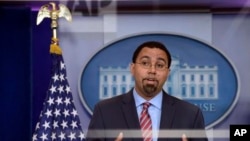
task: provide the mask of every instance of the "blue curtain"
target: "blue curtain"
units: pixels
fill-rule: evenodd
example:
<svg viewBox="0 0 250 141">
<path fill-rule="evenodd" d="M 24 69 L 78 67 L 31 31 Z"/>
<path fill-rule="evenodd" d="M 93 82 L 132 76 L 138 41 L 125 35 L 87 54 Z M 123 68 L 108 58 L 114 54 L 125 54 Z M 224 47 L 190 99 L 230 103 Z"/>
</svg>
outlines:
<svg viewBox="0 0 250 141">
<path fill-rule="evenodd" d="M 45 98 L 49 83 L 49 79 L 51 68 L 51 59 L 49 53 L 49 49 L 51 34 L 50 23 L 49 19 L 44 20 L 41 24 L 37 26 L 36 23 L 37 12 L 33 11 L 28 7 L 12 7 L 0 6 L 0 49 L 0 123 L 0 141 L 31 141 L 33 132 L 41 110 L 43 102 Z"/>
<path fill-rule="evenodd" d="M 0 74 L 0 113 L 0 141 L 18 141 L 30 140 L 31 116 L 31 50 L 31 34 L 30 21 L 31 17 L 29 8 L 22 8 L 0 7 L 0 20 L 1 18 L 0 27 L 0 67 L 1 65 Z"/>
</svg>

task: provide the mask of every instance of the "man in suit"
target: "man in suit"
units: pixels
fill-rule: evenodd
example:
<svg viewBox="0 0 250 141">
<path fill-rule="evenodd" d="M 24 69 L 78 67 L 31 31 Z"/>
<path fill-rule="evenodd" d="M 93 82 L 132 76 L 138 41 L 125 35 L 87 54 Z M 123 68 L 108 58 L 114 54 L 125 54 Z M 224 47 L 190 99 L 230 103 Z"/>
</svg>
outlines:
<svg viewBox="0 0 250 141">
<path fill-rule="evenodd" d="M 107 140 L 116 141 L 120 140 L 149 141 L 167 140 L 168 141 L 172 140 L 185 141 L 208 141 L 205 132 L 204 118 L 200 109 L 192 104 L 169 95 L 163 90 L 163 86 L 170 72 L 171 56 L 164 44 L 154 41 L 150 41 L 142 44 L 135 50 L 130 67 L 130 71 L 134 78 L 135 82 L 134 88 L 127 93 L 102 101 L 95 105 L 94 111 L 89 126 L 86 138 L 88 140 L 94 140 L 101 141 Z M 189 131 L 192 131 L 197 130 L 198 134 L 190 134 Z M 169 131 L 177 131 L 175 132 L 167 132 Z M 147 105 L 149 106 L 142 106 Z"/>
</svg>

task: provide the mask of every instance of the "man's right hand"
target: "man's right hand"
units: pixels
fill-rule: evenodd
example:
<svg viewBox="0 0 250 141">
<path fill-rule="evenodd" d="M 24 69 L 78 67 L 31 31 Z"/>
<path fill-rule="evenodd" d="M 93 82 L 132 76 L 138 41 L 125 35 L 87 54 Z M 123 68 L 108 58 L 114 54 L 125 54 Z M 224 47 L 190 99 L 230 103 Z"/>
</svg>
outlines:
<svg viewBox="0 0 250 141">
<path fill-rule="evenodd" d="M 184 133 L 182 136 L 182 141 L 188 141 L 186 135 Z"/>
<path fill-rule="evenodd" d="M 122 141 L 123 137 L 123 133 L 121 131 L 115 140 L 116 141 Z"/>
</svg>

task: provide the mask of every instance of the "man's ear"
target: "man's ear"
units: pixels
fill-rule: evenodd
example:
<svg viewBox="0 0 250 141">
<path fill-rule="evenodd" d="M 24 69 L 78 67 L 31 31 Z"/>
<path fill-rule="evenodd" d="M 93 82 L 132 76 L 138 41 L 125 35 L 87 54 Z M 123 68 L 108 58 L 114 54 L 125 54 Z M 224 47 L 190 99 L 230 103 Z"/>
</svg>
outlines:
<svg viewBox="0 0 250 141">
<path fill-rule="evenodd" d="M 134 70 L 135 64 L 134 63 L 130 63 L 130 71 L 133 76 L 134 76 Z"/>
</svg>

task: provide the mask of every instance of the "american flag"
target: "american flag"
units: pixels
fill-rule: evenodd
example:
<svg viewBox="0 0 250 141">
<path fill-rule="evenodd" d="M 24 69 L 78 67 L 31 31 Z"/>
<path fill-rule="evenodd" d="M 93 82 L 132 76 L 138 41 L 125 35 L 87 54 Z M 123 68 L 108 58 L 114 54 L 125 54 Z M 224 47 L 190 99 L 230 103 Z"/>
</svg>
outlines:
<svg viewBox="0 0 250 141">
<path fill-rule="evenodd" d="M 85 137 L 81 127 L 79 117 L 76 109 L 74 105 L 71 90 L 69 84 L 67 80 L 66 71 L 66 67 L 64 63 L 62 55 L 51 53 L 53 63 L 52 74 L 49 87 L 48 89 L 46 98 L 43 104 L 43 108 L 40 114 L 39 120 L 36 125 L 35 131 L 32 138 L 33 141 L 54 141 L 52 140 L 61 141 L 85 141 Z"/>
</svg>

